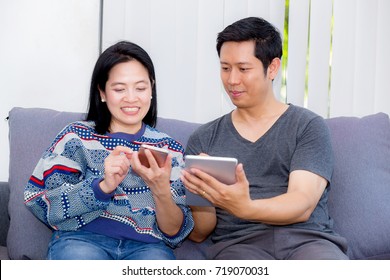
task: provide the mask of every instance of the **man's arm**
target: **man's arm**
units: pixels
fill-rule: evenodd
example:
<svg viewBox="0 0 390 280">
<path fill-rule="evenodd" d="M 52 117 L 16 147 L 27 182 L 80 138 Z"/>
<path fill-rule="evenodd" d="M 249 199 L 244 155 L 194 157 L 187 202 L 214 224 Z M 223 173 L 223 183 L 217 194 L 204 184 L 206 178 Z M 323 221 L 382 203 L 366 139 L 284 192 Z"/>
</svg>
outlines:
<svg viewBox="0 0 390 280">
<path fill-rule="evenodd" d="M 242 219 L 252 220 L 275 225 L 284 225 L 302 222 L 304 222 L 308 220 L 318 203 L 327 185 L 327 181 L 322 177 L 309 171 L 301 170 L 296 170 L 291 173 L 289 177 L 288 189 L 286 193 L 272 198 L 266 199 L 252 200 L 250 205 L 242 215 Z"/>
</svg>

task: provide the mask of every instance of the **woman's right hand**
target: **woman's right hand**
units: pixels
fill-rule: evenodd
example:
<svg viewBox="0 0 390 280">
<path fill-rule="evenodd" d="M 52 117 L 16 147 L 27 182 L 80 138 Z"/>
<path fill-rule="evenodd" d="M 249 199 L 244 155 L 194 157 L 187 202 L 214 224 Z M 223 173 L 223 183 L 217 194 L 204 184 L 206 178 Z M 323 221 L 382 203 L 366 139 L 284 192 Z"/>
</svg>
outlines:
<svg viewBox="0 0 390 280">
<path fill-rule="evenodd" d="M 102 191 L 106 193 L 110 193 L 114 191 L 117 187 L 124 179 L 127 175 L 130 167 L 130 162 L 132 155 L 132 149 L 122 146 L 117 146 L 105 160 L 104 165 L 105 172 L 104 173 L 104 180 L 101 181 L 99 185 Z"/>
</svg>

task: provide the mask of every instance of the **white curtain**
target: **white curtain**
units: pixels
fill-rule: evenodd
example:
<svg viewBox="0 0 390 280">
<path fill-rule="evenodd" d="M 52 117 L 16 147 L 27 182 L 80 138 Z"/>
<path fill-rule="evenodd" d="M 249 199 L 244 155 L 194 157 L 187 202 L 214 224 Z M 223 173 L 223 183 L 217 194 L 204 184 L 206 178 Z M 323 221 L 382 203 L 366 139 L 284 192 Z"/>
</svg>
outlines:
<svg viewBox="0 0 390 280">
<path fill-rule="evenodd" d="M 390 84 L 387 82 L 390 62 L 390 33 L 388 29 L 390 22 L 388 15 L 390 11 L 390 0 L 290 0 L 289 15 L 289 40 L 287 74 L 287 101 L 293 103 L 304 106 L 325 117 L 348 116 L 362 116 L 379 112 L 390 114 Z"/>
<path fill-rule="evenodd" d="M 390 55 L 390 33 L 388 28 L 390 24 L 390 0 L 334 0 L 334 18 L 333 51 L 330 99 L 330 116 L 351 115 L 362 116 L 377 112 L 384 112 L 390 115 L 390 88 L 389 77 Z"/>
<path fill-rule="evenodd" d="M 378 112 L 390 113 L 390 86 L 387 80 L 387 69 L 390 64 L 390 32 L 386 29 L 390 24 L 390 0 L 290 0 L 288 12 L 288 53 L 287 68 L 281 71 L 274 85 L 276 95 L 281 100 L 306 107 L 325 117 L 331 117 L 344 115 L 361 116 Z M 224 114 L 233 108 L 222 87 L 219 75 L 219 63 L 215 48 L 216 36 L 224 27 L 241 18 L 249 16 L 260 16 L 272 22 L 283 34 L 285 14 L 285 0 L 129 0 L 104 0 L 103 15 L 103 49 L 121 39 L 131 40 L 139 44 L 147 50 L 155 63 L 159 100 L 159 115 L 203 123 Z M 281 79 L 285 72 L 285 87 Z"/>
<path fill-rule="evenodd" d="M 217 34 L 226 26 L 241 18 L 249 16 L 260 16 L 272 22 L 283 32 L 285 0 L 166 0 L 148 0 L 144 1 L 134 0 L 111 0 L 104 1 L 103 14 L 103 49 L 121 39 L 129 40 L 139 44 L 147 50 L 153 59 L 156 70 L 159 110 L 159 116 L 177 118 L 185 120 L 203 123 L 219 116 L 233 108 L 222 87 L 219 75 L 219 62 L 215 46 Z M 281 77 L 274 83 L 278 95 L 280 91 Z"/>
</svg>

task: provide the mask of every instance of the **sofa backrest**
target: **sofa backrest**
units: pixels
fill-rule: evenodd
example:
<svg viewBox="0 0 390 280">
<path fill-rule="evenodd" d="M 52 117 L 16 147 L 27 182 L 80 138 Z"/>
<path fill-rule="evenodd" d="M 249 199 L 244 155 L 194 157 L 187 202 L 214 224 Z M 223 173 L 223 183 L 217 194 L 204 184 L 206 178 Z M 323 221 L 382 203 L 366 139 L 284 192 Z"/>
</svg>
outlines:
<svg viewBox="0 0 390 280">
<path fill-rule="evenodd" d="M 81 113 L 61 112 L 49 109 L 37 108 L 13 108 L 9 114 L 10 167 L 9 170 L 9 177 L 10 197 L 9 204 L 10 226 L 7 238 L 7 244 L 9 255 L 11 259 L 45 259 L 46 255 L 47 246 L 51 236 L 51 231 L 32 214 L 23 204 L 23 196 L 24 188 L 36 165 L 44 150 L 50 145 L 57 133 L 68 124 L 71 122 L 84 119 L 85 115 Z M 158 118 L 156 128 L 165 132 L 185 146 L 191 132 L 200 125 L 199 124 L 171 119 L 162 118 Z"/>
<path fill-rule="evenodd" d="M 9 204 L 10 226 L 7 238 L 7 246 L 9 255 L 11 259 L 45 259 L 47 247 L 52 232 L 42 223 L 24 206 L 23 199 L 24 188 L 36 165 L 43 152 L 50 144 L 58 132 L 67 124 L 84 116 L 79 113 L 65 113 L 47 109 L 35 108 L 28 109 L 20 108 L 13 108 L 9 114 L 9 137 L 10 155 L 9 176 L 10 198 Z"/>
<path fill-rule="evenodd" d="M 329 212 L 334 221 L 336 231 L 348 240 L 350 247 L 348 254 L 352 259 L 364 259 L 377 258 L 390 259 L 390 123 L 388 115 L 381 113 L 362 118 L 346 117 L 333 118 L 326 121 L 330 129 L 335 157 L 335 166 L 329 198 Z M 23 193 L 25 185 L 42 153 L 48 146 L 56 135 L 64 126 L 73 121 L 83 119 L 84 115 L 80 113 L 59 112 L 53 110 L 38 108 L 13 108 L 9 115 L 10 165 L 9 182 L 10 190 L 9 213 L 11 221 L 7 239 L 8 250 L 11 259 L 44 259 L 51 234 L 50 230 L 34 217 L 23 204 Z M 157 128 L 167 133 L 179 141 L 185 146 L 191 132 L 198 128 L 198 124 L 169 119 L 158 118 Z"/>
<path fill-rule="evenodd" d="M 354 259 L 390 259 L 390 123 L 389 116 L 383 113 L 379 113 L 361 118 L 353 117 L 338 117 L 325 120 L 330 128 L 335 158 L 335 163 L 329 195 L 329 212 L 334 221 L 335 231 L 347 238 L 349 245 L 349 256 Z"/>
</svg>

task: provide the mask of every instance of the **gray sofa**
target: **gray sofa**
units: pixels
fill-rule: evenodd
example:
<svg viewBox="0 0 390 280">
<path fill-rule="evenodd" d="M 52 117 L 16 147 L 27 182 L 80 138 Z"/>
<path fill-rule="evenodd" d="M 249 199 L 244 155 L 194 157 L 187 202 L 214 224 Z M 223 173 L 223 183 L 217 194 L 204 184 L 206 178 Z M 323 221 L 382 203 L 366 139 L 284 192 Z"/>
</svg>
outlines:
<svg viewBox="0 0 390 280">
<path fill-rule="evenodd" d="M 347 117 L 326 119 L 331 131 L 335 158 L 335 167 L 329 200 L 329 208 L 336 230 L 348 239 L 350 259 L 390 259 L 390 122 L 387 114 L 379 113 L 361 118 Z M 39 108 L 13 108 L 9 114 L 10 163 L 9 174 L 9 182 L 0 182 L 0 259 L 44 259 L 51 232 L 26 209 L 23 203 L 23 193 L 24 187 L 34 167 L 43 151 L 62 128 L 71 121 L 80 119 L 84 116 L 79 113 L 62 112 Z M 199 124 L 170 119 L 159 118 L 157 128 L 168 133 L 185 145 L 189 135 Z M 210 244 L 210 240 L 199 244 L 186 240 L 175 252 L 179 259 L 205 259 L 205 247 Z"/>
</svg>

